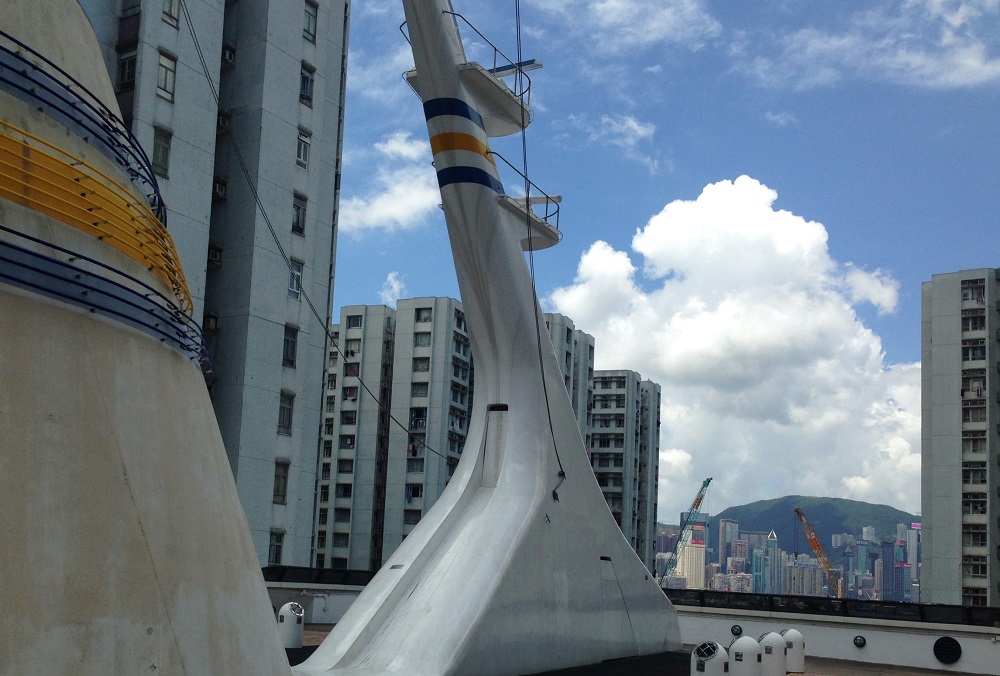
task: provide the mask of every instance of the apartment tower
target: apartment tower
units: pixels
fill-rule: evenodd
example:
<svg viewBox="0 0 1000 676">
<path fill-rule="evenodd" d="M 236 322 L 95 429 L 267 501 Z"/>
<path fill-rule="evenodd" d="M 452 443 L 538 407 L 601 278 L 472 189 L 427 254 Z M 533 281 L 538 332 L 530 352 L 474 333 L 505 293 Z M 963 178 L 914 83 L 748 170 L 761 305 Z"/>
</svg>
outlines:
<svg viewBox="0 0 1000 676">
<path fill-rule="evenodd" d="M 1000 270 L 984 268 L 932 276 L 922 287 L 922 543 L 921 598 L 922 602 L 987 606 L 1000 606 L 1000 521 L 1000 477 L 995 460 L 1000 449 L 1000 412 L 998 408 L 998 370 L 1000 363 Z"/>
<path fill-rule="evenodd" d="M 189 282 L 195 306 L 194 317 L 201 319 L 213 365 L 209 386 L 215 411 L 260 562 L 309 565 L 312 531 L 317 445 L 332 284 L 340 178 L 349 0 L 80 0 L 100 42 L 123 117 L 152 161 L 168 211 L 168 224 Z"/>
</svg>

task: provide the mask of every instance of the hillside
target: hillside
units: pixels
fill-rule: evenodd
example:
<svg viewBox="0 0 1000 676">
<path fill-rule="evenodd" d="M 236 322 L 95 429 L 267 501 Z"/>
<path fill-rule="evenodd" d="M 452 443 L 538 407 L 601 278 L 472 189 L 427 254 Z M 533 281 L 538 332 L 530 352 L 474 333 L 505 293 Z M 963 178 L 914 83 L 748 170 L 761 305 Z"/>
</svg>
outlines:
<svg viewBox="0 0 1000 676">
<path fill-rule="evenodd" d="M 897 523 L 909 524 L 920 521 L 919 517 L 888 506 L 838 498 L 795 496 L 786 496 L 781 498 L 756 502 L 745 505 L 731 507 L 710 518 L 710 531 L 717 547 L 718 522 L 721 518 L 731 519 L 739 522 L 741 531 L 768 531 L 773 529 L 778 537 L 779 547 L 790 552 L 809 552 L 809 548 L 794 512 L 795 507 L 801 508 L 818 535 L 820 540 L 834 559 L 839 559 L 839 552 L 832 551 L 831 538 L 834 533 L 848 533 L 860 540 L 863 526 L 874 526 L 877 540 L 895 538 Z"/>
<path fill-rule="evenodd" d="M 879 505 L 838 498 L 795 496 L 786 496 L 781 498 L 760 501 L 728 508 L 709 518 L 710 532 L 708 546 L 714 550 L 718 545 L 718 522 L 723 518 L 737 521 L 741 531 L 775 531 L 780 549 L 791 552 L 809 553 L 809 548 L 794 512 L 794 507 L 800 507 L 833 559 L 840 560 L 839 552 L 832 551 L 831 538 L 834 533 L 847 533 L 860 540 L 863 526 L 875 526 L 877 540 L 895 537 L 897 523 L 909 524 L 920 521 L 919 517 L 886 505 Z"/>
</svg>

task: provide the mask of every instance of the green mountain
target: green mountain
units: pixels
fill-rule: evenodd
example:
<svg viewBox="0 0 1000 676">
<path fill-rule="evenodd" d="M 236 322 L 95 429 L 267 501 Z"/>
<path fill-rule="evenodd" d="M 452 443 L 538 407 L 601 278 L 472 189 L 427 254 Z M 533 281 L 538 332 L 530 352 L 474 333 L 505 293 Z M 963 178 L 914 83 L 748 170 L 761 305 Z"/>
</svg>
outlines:
<svg viewBox="0 0 1000 676">
<path fill-rule="evenodd" d="M 897 523 L 909 524 L 920 521 L 919 517 L 886 505 L 880 505 L 838 498 L 795 496 L 786 496 L 781 498 L 760 501 L 728 508 L 709 518 L 709 548 L 718 548 L 719 519 L 730 519 L 738 522 L 741 531 L 774 531 L 778 538 L 778 546 L 785 551 L 812 554 L 794 510 L 797 506 L 801 508 L 809 522 L 816 531 L 820 541 L 834 560 L 840 560 L 840 552 L 832 549 L 832 534 L 849 533 L 856 540 L 861 539 L 863 526 L 875 527 L 876 541 L 895 539 Z"/>
</svg>

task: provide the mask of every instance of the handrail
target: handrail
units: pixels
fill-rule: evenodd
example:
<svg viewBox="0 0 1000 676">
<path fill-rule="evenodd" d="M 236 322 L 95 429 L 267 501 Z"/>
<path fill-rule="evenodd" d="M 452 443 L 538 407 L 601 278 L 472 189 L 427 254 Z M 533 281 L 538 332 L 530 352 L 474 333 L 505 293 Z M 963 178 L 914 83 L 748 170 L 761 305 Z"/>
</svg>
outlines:
<svg viewBox="0 0 1000 676">
<path fill-rule="evenodd" d="M 17 245 L 12 242 L 0 240 L 0 278 L 10 284 L 78 306 L 125 323 L 185 353 L 207 373 L 211 372 L 211 362 L 200 327 L 168 298 L 146 283 L 92 258 L 0 224 L 0 230 L 33 243 L 42 245 L 69 257 L 67 262 Z M 87 262 L 92 268 L 80 267 L 79 261 Z M 98 268 L 108 274 L 101 274 L 93 268 Z"/>
<path fill-rule="evenodd" d="M 481 39 L 493 49 L 493 62 L 491 71 L 496 71 L 499 64 L 511 67 L 516 74 L 515 81 L 515 86 L 512 90 L 514 95 L 530 105 L 530 98 L 531 82 L 530 78 L 520 65 L 505 54 L 487 38 L 470 22 L 462 15 L 456 12 L 448 10 L 443 10 L 443 14 L 450 15 L 455 19 L 460 19 Z M 398 27 L 401 33 L 409 44 L 411 42 L 409 36 L 404 30 L 406 23 L 405 21 Z M 499 62 L 498 57 L 502 57 L 507 63 Z M 520 87 L 518 83 L 523 83 Z"/>
<path fill-rule="evenodd" d="M 192 301 L 174 245 L 169 233 L 146 204 L 140 201 L 126 188 L 93 166 L 50 143 L 0 119 L 0 153 L 0 176 L 5 179 L 0 185 L 0 196 L 46 214 L 101 240 L 138 262 L 171 287 L 187 314 L 193 311 Z M 23 138 L 19 139 L 6 131 L 14 132 Z"/>
<path fill-rule="evenodd" d="M 542 190 L 533 182 L 519 169 L 500 154 L 490 149 L 487 153 L 488 156 L 498 158 L 512 170 L 520 176 L 527 185 L 543 198 L 541 203 L 545 204 L 544 214 L 534 214 L 547 224 L 559 231 L 559 223 L 560 207 L 558 199 L 549 195 Z M 524 196 L 526 209 L 531 210 L 531 206 L 536 203 L 530 201 L 531 195 Z"/>
<path fill-rule="evenodd" d="M 693 606 L 705 608 L 724 608 L 740 610 L 752 610 L 845 617 L 993 627 L 1000 622 L 1000 608 L 990 607 L 973 607 L 939 604 L 930 604 L 804 596 L 755 594 L 695 589 L 690 590 L 662 589 L 673 604 L 680 606 Z"/>
<path fill-rule="evenodd" d="M 166 225 L 166 210 L 149 157 L 124 122 L 97 97 L 63 69 L 40 53 L 1 29 L 0 36 L 32 55 L 54 71 L 59 77 L 54 76 L 20 54 L 0 43 L 0 88 L 35 106 L 68 128 L 76 132 L 80 137 L 122 168 L 145 196 L 159 220 Z"/>
</svg>

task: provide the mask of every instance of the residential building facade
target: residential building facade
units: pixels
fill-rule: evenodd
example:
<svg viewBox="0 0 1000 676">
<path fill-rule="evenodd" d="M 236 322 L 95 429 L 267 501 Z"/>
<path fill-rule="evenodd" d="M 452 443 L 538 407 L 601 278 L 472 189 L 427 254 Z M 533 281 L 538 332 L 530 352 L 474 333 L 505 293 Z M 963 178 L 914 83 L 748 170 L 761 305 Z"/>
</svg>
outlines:
<svg viewBox="0 0 1000 676">
<path fill-rule="evenodd" d="M 349 0 L 243 0 L 223 3 L 214 0 L 80 0 L 100 42 L 122 115 L 151 159 L 167 207 L 168 225 L 184 268 L 213 363 L 209 384 L 216 415 L 260 562 L 309 565 L 312 533 L 317 445 L 322 399 L 321 375 L 325 358 L 333 275 L 342 145 Z"/>
<path fill-rule="evenodd" d="M 472 393 L 473 376 L 470 344 L 461 303 L 449 298 L 420 298 L 399 300 L 396 309 L 380 306 L 345 306 L 336 329 L 337 347 L 330 349 L 318 486 L 313 566 L 378 570 L 444 490 L 464 450 Z"/>
<path fill-rule="evenodd" d="M 1000 360 L 1000 271 L 990 267 L 936 275 L 922 286 L 922 517 L 920 591 L 922 602 L 987 606 L 1000 606 L 1000 498 L 1000 474 L 992 459 L 1000 448 L 1000 412 L 998 408 L 998 370 Z"/>
<path fill-rule="evenodd" d="M 564 383 L 576 416 L 585 447 L 590 450 L 591 403 L 593 396 L 594 361 L 595 341 L 593 336 L 577 329 L 570 318 L 558 313 L 545 313 L 544 318 L 564 379 Z"/>
</svg>

